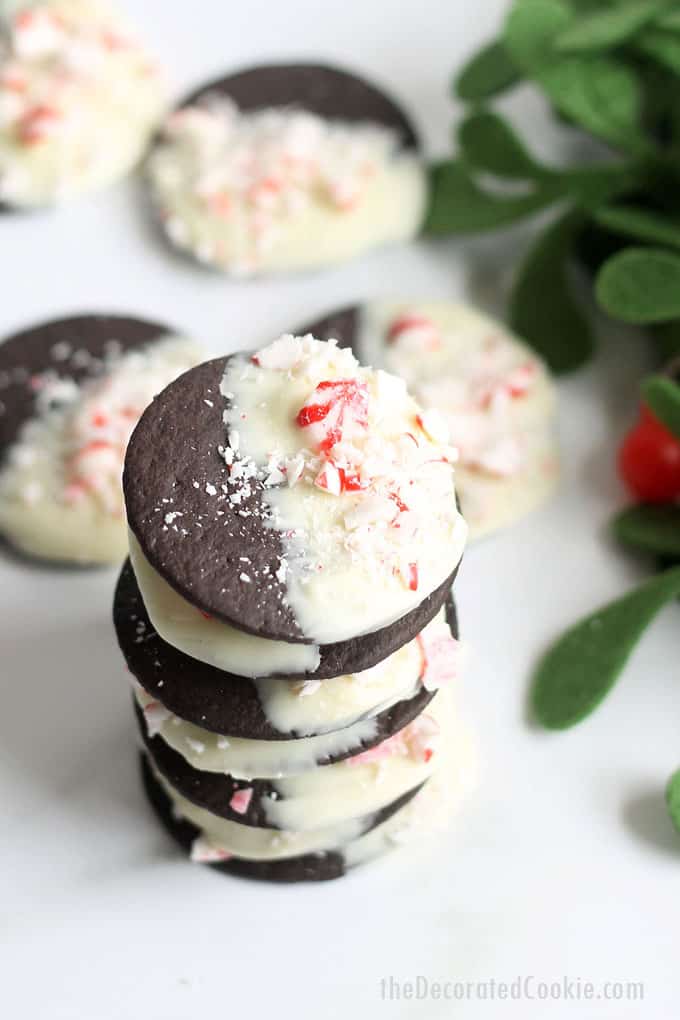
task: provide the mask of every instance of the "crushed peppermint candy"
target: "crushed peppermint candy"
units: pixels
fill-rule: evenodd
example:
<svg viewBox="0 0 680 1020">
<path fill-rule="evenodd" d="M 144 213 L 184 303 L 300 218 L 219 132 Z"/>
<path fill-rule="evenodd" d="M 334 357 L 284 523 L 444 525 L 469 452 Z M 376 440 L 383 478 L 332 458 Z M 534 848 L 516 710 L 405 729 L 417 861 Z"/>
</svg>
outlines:
<svg viewBox="0 0 680 1020">
<path fill-rule="evenodd" d="M 452 637 L 448 624 L 441 622 L 435 622 L 425 629 L 416 639 L 421 655 L 421 682 L 427 691 L 435 691 L 444 685 L 457 679 L 460 673 L 463 654 L 461 643 Z"/>
<path fill-rule="evenodd" d="M 424 711 L 400 731 L 375 746 L 348 759 L 350 765 L 359 765 L 377 763 L 392 757 L 407 757 L 415 761 L 429 762 L 436 751 L 440 728 L 436 720 Z"/>
<path fill-rule="evenodd" d="M 52 0 L 48 3 L 30 2 L 0 20 L 0 200 L 20 206 L 31 206 L 59 200 L 92 187 L 100 187 L 128 170 L 137 160 L 164 106 L 159 70 L 140 45 L 122 16 L 105 2 L 75 2 L 71 0 Z"/>
<path fill-rule="evenodd" d="M 214 263 L 243 276 L 257 271 L 284 236 L 310 206 L 319 206 L 340 216 L 361 208 L 373 179 L 395 159 L 400 147 L 399 133 L 378 124 L 330 121 L 303 109 L 286 107 L 242 112 L 230 98 L 213 92 L 171 114 L 164 126 L 162 138 L 150 157 L 148 171 L 165 230 L 176 245 L 189 249 L 202 261 Z"/>
<path fill-rule="evenodd" d="M 227 851 L 210 842 L 208 838 L 204 836 L 199 836 L 193 840 L 191 847 L 190 858 L 192 862 L 201 863 L 217 863 L 229 860 L 233 855 Z"/>
<path fill-rule="evenodd" d="M 79 385 L 71 378 L 55 375 L 51 369 L 27 381 L 34 398 L 36 415 L 25 424 L 10 451 L 7 464 L 0 473 L 0 493 L 3 499 L 16 498 L 30 506 L 39 499 L 53 499 L 64 506 L 77 508 L 85 503 L 93 503 L 104 514 L 124 520 L 121 480 L 125 451 L 130 437 L 142 413 L 157 393 L 198 360 L 198 350 L 182 338 L 161 337 L 145 347 L 105 356 L 96 366 L 96 374 Z M 176 521 L 183 516 L 182 511 L 170 510 L 164 514 L 164 525 L 177 527 Z"/>
<path fill-rule="evenodd" d="M 233 794 L 229 802 L 229 807 L 236 813 L 242 815 L 246 814 L 250 805 L 253 795 L 253 789 L 249 786 L 238 790 Z"/>
<path fill-rule="evenodd" d="M 151 701 L 145 705 L 143 712 L 149 738 L 157 736 L 162 730 L 164 724 L 171 718 L 172 714 L 162 703 L 155 701 Z"/>
<path fill-rule="evenodd" d="M 276 494 L 301 487 L 303 504 L 308 486 L 339 501 L 332 534 L 316 529 L 283 528 L 285 554 L 274 576 L 285 585 L 292 573 L 304 584 L 305 579 L 324 569 L 324 558 L 308 556 L 308 546 L 326 544 L 382 574 L 390 571 L 407 591 L 418 593 L 423 581 L 422 565 L 410 551 L 422 540 L 434 513 L 457 518 L 452 475 L 459 452 L 449 444 L 445 418 L 434 410 L 422 411 L 409 398 L 402 381 L 383 372 L 360 368 L 350 350 L 338 348 L 334 341 L 320 342 L 311 337 L 284 336 L 242 362 L 228 363 L 219 391 L 231 394 L 226 412 L 227 444 L 218 451 L 223 455 L 229 449 L 227 493 L 232 506 L 244 506 L 260 482 L 262 498 L 247 503 L 247 513 L 259 513 L 281 530 Z M 234 395 L 244 383 L 257 387 L 259 374 L 264 372 L 274 400 L 278 385 L 288 386 L 288 380 L 311 380 L 305 396 L 293 407 L 287 448 L 270 451 L 260 464 L 246 453 L 235 423 L 243 420 L 243 409 Z M 334 376 L 322 375 L 332 363 Z M 253 434 L 244 424 L 241 429 L 248 438 Z M 266 413 L 267 401 L 258 404 Z M 413 406 L 413 413 L 400 410 Z"/>
<path fill-rule="evenodd" d="M 407 380 L 409 386 L 426 409 L 421 416 L 421 428 L 434 438 L 448 428 L 453 443 L 459 448 L 461 466 L 494 478 L 510 477 L 521 471 L 525 463 L 523 405 L 545 376 L 541 363 L 515 340 L 471 310 L 456 310 L 460 319 L 447 324 L 445 318 L 415 309 L 398 312 L 386 325 L 384 335 L 387 364 Z"/>
</svg>

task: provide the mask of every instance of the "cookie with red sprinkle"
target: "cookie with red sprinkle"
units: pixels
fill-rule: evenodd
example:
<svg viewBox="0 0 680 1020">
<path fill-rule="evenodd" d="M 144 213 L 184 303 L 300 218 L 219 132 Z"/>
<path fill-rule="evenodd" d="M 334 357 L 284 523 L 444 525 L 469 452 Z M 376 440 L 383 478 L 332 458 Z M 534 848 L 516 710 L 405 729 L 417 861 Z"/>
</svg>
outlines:
<svg viewBox="0 0 680 1020">
<path fill-rule="evenodd" d="M 200 262 L 236 277 L 310 269 L 350 259 L 375 247 L 413 238 L 423 223 L 427 198 L 426 174 L 410 119 L 380 88 L 353 73 L 322 64 L 280 64 L 253 67 L 199 87 L 166 120 L 147 163 L 147 180 L 157 216 L 170 243 Z"/>
<path fill-rule="evenodd" d="M 470 307 L 452 302 L 384 299 L 339 310 L 302 328 L 322 338 L 335 337 L 341 345 L 351 347 L 358 359 L 402 376 L 407 385 L 428 413 L 434 408 L 444 415 L 453 444 L 459 449 L 457 480 L 459 498 L 473 538 L 481 537 L 513 523 L 543 504 L 553 494 L 559 477 L 559 458 L 554 432 L 555 392 L 547 367 L 531 349 L 499 323 Z"/>
<path fill-rule="evenodd" d="M 199 359 L 199 347 L 160 324 L 126 316 L 89 314 L 54 320 L 23 330 L 0 343 L 0 531 L 11 545 L 29 556 L 52 561 L 86 564 L 119 562 L 125 554 L 127 539 L 120 480 L 126 443 L 142 411 L 157 391 Z"/>
</svg>

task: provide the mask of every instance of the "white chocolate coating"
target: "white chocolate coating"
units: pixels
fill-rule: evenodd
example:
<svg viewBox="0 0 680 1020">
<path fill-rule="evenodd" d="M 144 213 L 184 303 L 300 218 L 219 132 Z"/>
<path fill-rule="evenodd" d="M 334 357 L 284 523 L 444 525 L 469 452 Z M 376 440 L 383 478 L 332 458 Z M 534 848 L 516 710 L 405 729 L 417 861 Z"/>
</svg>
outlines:
<svg viewBox="0 0 680 1020">
<path fill-rule="evenodd" d="M 144 347 L 104 358 L 102 373 L 78 386 L 72 380 L 47 372 L 33 381 L 38 388 L 37 416 L 25 423 L 0 472 L 0 529 L 16 547 L 31 555 L 51 560 L 87 563 L 117 563 L 125 557 L 127 538 L 121 481 L 124 454 L 129 437 L 145 407 L 168 383 L 200 360 L 200 348 L 183 338 L 165 336 Z"/>
<path fill-rule="evenodd" d="M 241 489 L 249 489 L 248 471 L 269 476 L 264 498 L 271 515 L 266 523 L 281 532 L 286 598 L 304 635 L 322 644 L 345 640 L 390 625 L 415 608 L 450 576 L 461 558 L 468 527 L 457 510 L 452 466 L 458 454 L 447 442 L 446 427 L 434 413 L 425 419 L 400 378 L 360 367 L 350 351 L 314 339 L 285 336 L 250 359 L 240 355 L 229 359 L 220 390 L 231 400 L 227 412 L 230 500 L 238 503 Z M 342 479 L 352 480 L 351 490 Z"/>
<path fill-rule="evenodd" d="M 263 680 L 256 683 L 260 702 L 266 717 L 276 730 L 302 736 L 317 734 L 352 725 L 361 719 L 374 717 L 401 701 L 413 698 L 422 686 L 434 691 L 457 677 L 460 645 L 452 636 L 443 608 L 415 639 L 406 644 L 375 666 L 366 670 L 321 681 L 294 682 L 283 680 Z"/>
<path fill-rule="evenodd" d="M 375 246 L 410 239 L 417 233 L 424 215 L 427 190 L 425 170 L 417 153 L 401 149 L 396 133 L 378 125 L 333 123 L 301 109 L 273 109 L 242 114 L 229 99 L 214 94 L 173 114 L 166 123 L 163 138 L 149 157 L 148 172 L 153 195 L 170 240 L 200 260 L 237 276 L 308 269 L 349 259 Z"/>
<path fill-rule="evenodd" d="M 436 408 L 446 416 L 452 440 L 460 454 L 456 472 L 457 488 L 472 537 L 477 538 L 514 522 L 548 499 L 557 484 L 559 471 L 557 446 L 554 434 L 555 392 L 549 374 L 539 357 L 499 323 L 466 306 L 447 302 L 403 302 L 377 301 L 362 307 L 356 353 L 362 360 L 400 375 L 416 398 L 425 408 Z"/>
<path fill-rule="evenodd" d="M 341 754 L 359 748 L 363 740 L 370 740 L 377 730 L 374 719 L 363 720 L 353 726 L 328 734 L 300 739 L 268 741 L 219 736 L 169 713 L 158 725 L 158 734 L 195 768 L 200 770 L 230 774 L 236 778 L 275 778 L 293 774 L 316 767 L 318 761 L 327 756 Z M 135 695 L 138 703 L 143 710 L 155 700 L 135 684 Z"/>
<path fill-rule="evenodd" d="M 146 610 L 155 629 L 165 641 L 190 656 L 224 671 L 247 677 L 254 677 L 277 673 L 301 673 L 314 671 L 320 662 L 319 650 L 317 645 L 274 641 L 251 635 L 217 619 L 206 619 L 199 611 L 180 595 L 151 567 L 134 535 L 129 532 L 130 557 Z"/>
<path fill-rule="evenodd" d="M 127 173 L 140 160 L 150 136 L 164 109 L 164 90 L 157 67 L 139 45 L 122 15 L 103 0 L 26 0 L 0 15 L 0 201 L 19 208 L 53 204 L 103 187 Z"/>
<path fill-rule="evenodd" d="M 145 718 L 150 731 L 158 735 L 199 770 L 226 773 L 239 779 L 270 778 L 282 799 L 268 798 L 265 805 L 269 824 L 292 829 L 307 829 L 362 815 L 386 805 L 428 778 L 438 766 L 440 752 L 457 739 L 450 688 L 443 688 L 421 714 L 398 733 L 365 752 L 331 765 L 317 765 L 320 738 L 303 738 L 297 741 L 248 741 L 229 738 L 227 747 L 219 748 L 220 738 L 188 723 L 175 721 L 177 717 L 158 711 L 151 699 L 135 685 L 135 696 L 140 707 L 147 706 Z M 239 760 L 252 763 L 254 767 L 248 775 L 233 767 Z M 277 773 L 266 772 L 267 764 L 272 761 L 288 766 Z M 267 745 L 283 745 L 276 759 L 277 750 Z"/>
<path fill-rule="evenodd" d="M 433 753 L 426 763 L 407 753 L 385 753 L 369 763 L 341 763 L 275 782 L 284 800 L 271 800 L 266 809 L 268 822 L 282 828 L 243 830 L 249 827 L 225 820 L 189 802 L 164 779 L 159 777 L 178 814 L 190 820 L 202 830 L 202 837 L 195 854 L 195 860 L 222 859 L 229 855 L 259 860 L 275 860 L 321 849 L 343 850 L 348 865 L 358 863 L 394 846 L 441 827 L 474 782 L 475 757 L 468 731 L 454 717 L 451 695 L 448 690 L 439 693 L 435 699 L 441 732 Z M 366 835 L 361 834 L 363 820 L 426 780 L 424 788 L 392 817 Z"/>
<path fill-rule="evenodd" d="M 452 639 L 443 608 L 419 636 L 370 669 L 325 680 L 292 681 L 268 677 L 254 680 L 264 714 L 277 731 L 297 736 L 325 733 L 374 716 L 400 701 L 416 695 L 422 679 L 430 690 L 439 685 L 441 674 L 446 672 L 446 664 L 442 662 L 442 650 L 455 670 L 458 644 Z M 196 659 L 237 675 L 251 676 L 254 671 L 297 672 L 315 668 L 318 661 L 318 647 L 274 641 L 249 635 L 217 619 L 208 619 L 170 587 L 153 569 L 144 556 L 135 537 L 129 533 L 130 557 L 146 609 L 155 630 L 168 643 Z"/>
<path fill-rule="evenodd" d="M 357 819 L 301 832 L 284 831 L 244 825 L 218 816 L 190 802 L 180 794 L 154 769 L 155 776 L 171 800 L 177 815 L 186 819 L 202 830 L 203 840 L 211 846 L 216 847 L 226 854 L 251 860 L 278 860 L 307 853 L 333 849 L 354 839 L 361 834 L 365 826 Z"/>
</svg>

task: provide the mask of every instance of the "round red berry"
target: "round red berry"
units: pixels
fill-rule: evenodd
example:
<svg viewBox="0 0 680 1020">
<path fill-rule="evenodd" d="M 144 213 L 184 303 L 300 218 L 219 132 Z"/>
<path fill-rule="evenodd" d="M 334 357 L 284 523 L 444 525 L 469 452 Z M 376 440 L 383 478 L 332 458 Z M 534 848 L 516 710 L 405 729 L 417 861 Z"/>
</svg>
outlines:
<svg viewBox="0 0 680 1020">
<path fill-rule="evenodd" d="M 680 441 L 643 405 L 638 423 L 628 434 L 620 448 L 618 460 L 619 472 L 624 482 L 633 495 L 641 501 L 652 503 L 669 503 L 680 499 Z"/>
</svg>

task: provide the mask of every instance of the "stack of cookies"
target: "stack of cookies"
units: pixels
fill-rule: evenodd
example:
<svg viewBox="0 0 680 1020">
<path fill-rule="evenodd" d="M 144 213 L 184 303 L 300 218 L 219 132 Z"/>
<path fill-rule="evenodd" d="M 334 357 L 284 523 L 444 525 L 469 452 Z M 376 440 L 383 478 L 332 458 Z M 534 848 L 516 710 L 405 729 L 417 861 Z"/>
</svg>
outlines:
<svg viewBox="0 0 680 1020">
<path fill-rule="evenodd" d="M 459 654 L 451 590 L 468 532 L 457 507 L 453 476 L 456 457 L 439 414 L 419 409 L 398 377 L 361 367 L 350 350 L 311 337 L 284 336 L 260 352 L 215 359 L 190 370 L 165 389 L 146 410 L 128 446 L 124 477 L 131 550 L 115 595 L 114 617 L 120 644 L 133 678 L 136 710 L 144 745 L 143 774 L 146 793 L 165 827 L 196 859 L 228 872 L 284 881 L 331 879 L 426 827 L 442 802 L 450 801 L 462 777 L 451 688 Z"/>
</svg>

